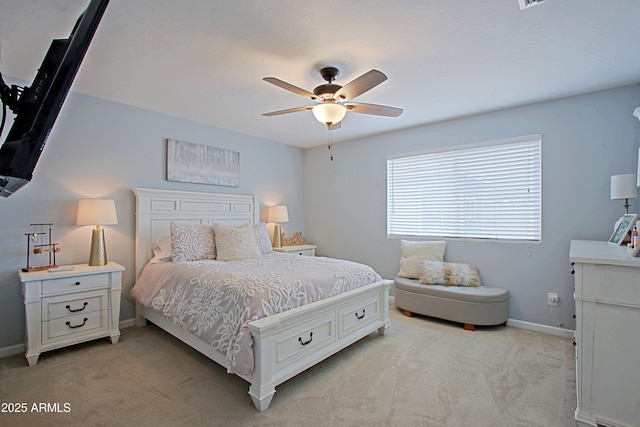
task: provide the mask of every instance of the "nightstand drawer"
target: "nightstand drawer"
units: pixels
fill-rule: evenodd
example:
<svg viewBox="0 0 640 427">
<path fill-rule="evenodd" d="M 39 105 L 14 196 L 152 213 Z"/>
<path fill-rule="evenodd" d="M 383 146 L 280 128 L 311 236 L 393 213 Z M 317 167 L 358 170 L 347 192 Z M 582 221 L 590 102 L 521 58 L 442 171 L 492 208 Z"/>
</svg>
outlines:
<svg viewBox="0 0 640 427">
<path fill-rule="evenodd" d="M 108 289 L 92 291 L 69 295 L 65 295 L 46 298 L 42 299 L 42 322 L 63 317 L 77 315 L 97 311 L 108 310 Z"/>
<path fill-rule="evenodd" d="M 108 331 L 108 310 L 97 311 L 69 316 L 51 320 L 42 323 L 42 343 L 43 345 L 52 343 L 56 341 L 64 340 L 78 336 L 96 333 L 102 331 Z"/>
<path fill-rule="evenodd" d="M 315 249 L 305 249 L 303 250 L 299 250 L 291 252 L 288 253 L 306 256 L 314 256 L 315 254 Z"/>
<path fill-rule="evenodd" d="M 74 276 L 55 279 L 45 280 L 42 281 L 42 295 L 48 295 L 66 292 L 76 292 L 94 288 L 107 287 L 109 286 L 109 273 L 101 273 L 103 274 L 98 274 Z"/>
</svg>

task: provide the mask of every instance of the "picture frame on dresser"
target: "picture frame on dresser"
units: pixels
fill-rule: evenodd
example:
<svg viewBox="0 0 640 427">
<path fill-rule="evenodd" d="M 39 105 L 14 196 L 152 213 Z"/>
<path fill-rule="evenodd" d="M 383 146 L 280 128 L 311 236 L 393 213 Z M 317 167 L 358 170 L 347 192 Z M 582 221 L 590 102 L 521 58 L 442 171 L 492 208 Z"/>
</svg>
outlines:
<svg viewBox="0 0 640 427">
<path fill-rule="evenodd" d="M 608 242 L 614 245 L 620 245 L 624 242 L 625 238 L 635 223 L 638 217 L 638 214 L 624 214 L 618 222 L 616 227 Z"/>
</svg>

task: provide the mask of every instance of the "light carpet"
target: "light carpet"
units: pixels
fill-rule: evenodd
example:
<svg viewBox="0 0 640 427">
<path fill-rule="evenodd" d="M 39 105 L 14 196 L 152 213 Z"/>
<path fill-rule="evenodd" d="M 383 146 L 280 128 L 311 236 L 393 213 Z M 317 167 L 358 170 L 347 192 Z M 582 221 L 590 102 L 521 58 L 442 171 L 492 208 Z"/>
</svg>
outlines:
<svg viewBox="0 0 640 427">
<path fill-rule="evenodd" d="M 463 330 L 461 325 L 420 316 L 407 318 L 391 305 L 392 324 L 384 337 L 373 333 L 339 353 L 277 387 L 270 408 L 262 413 L 256 411 L 248 394 L 248 384 L 153 325 L 123 329 L 117 346 L 104 339 L 41 354 L 37 366 L 28 367 L 23 355 L 0 359 L 0 426 L 451 426 L 576 426 L 573 416 L 576 402 L 574 348 L 569 339 L 511 327 L 479 327 L 473 332 Z M 27 404 L 25 413 L 8 413 L 11 404 Z"/>
</svg>

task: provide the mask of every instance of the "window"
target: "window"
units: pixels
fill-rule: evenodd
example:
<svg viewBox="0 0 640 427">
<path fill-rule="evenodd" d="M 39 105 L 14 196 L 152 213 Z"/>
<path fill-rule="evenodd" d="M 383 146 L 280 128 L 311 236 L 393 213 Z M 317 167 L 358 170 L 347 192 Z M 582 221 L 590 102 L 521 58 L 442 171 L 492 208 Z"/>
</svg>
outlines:
<svg viewBox="0 0 640 427">
<path fill-rule="evenodd" d="M 387 159 L 387 233 L 389 237 L 435 237 L 485 239 L 515 241 L 541 241 L 541 134 L 479 144 L 473 146 Z"/>
</svg>

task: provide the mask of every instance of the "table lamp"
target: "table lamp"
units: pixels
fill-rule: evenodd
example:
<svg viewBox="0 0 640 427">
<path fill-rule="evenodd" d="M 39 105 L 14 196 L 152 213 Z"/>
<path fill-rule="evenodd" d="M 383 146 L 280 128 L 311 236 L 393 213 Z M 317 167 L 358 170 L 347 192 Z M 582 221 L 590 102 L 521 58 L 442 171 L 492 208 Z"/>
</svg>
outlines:
<svg viewBox="0 0 640 427">
<path fill-rule="evenodd" d="M 106 199 L 80 199 L 78 203 L 77 220 L 77 225 L 95 225 L 92 234 L 89 263 L 90 266 L 100 266 L 108 264 L 104 232 L 100 225 L 113 225 L 117 224 L 117 218 L 114 200 Z"/>
<path fill-rule="evenodd" d="M 268 217 L 267 222 L 275 223 L 273 233 L 273 238 L 272 245 L 274 248 L 278 248 L 282 247 L 281 234 L 281 230 L 280 223 L 289 221 L 288 212 L 287 206 L 283 205 L 276 206 L 269 207 Z"/>
<path fill-rule="evenodd" d="M 616 200 L 625 199 L 625 214 L 628 214 L 629 205 L 628 198 L 638 198 L 638 188 L 635 174 L 622 174 L 611 176 L 611 191 L 610 196 L 611 200 Z"/>
</svg>

